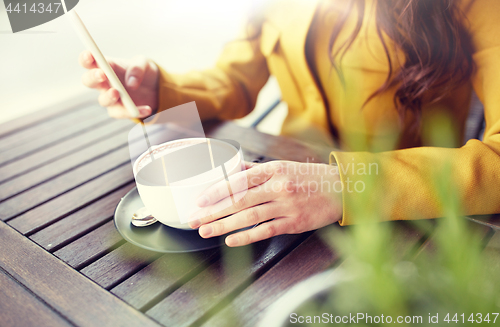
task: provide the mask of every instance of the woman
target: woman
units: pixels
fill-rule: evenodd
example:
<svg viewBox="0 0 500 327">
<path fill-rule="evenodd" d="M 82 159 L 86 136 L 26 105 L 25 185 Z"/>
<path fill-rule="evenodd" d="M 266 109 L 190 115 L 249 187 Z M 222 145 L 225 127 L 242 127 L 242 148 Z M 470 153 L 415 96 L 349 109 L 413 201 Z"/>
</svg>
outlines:
<svg viewBox="0 0 500 327">
<path fill-rule="evenodd" d="M 249 167 L 247 180 L 235 175 L 237 181 L 248 180 L 249 193 L 242 200 L 217 213 L 217 201 L 222 201 L 218 186 L 211 187 L 198 201 L 205 208 L 191 224 L 204 237 L 216 236 L 260 222 L 258 227 L 225 238 L 228 246 L 240 246 L 279 234 L 304 232 L 336 222 L 346 226 L 362 219 L 355 211 L 360 205 L 383 213 L 387 220 L 441 217 L 443 212 L 432 186 L 432 179 L 439 175 L 443 158 L 451 161 L 450 171 L 465 214 L 487 214 L 500 212 L 500 199 L 497 193 L 500 183 L 500 29 L 500 2 L 496 0 L 325 0 L 316 1 L 286 0 L 269 4 L 260 16 L 255 16 L 241 38 L 227 45 L 214 69 L 182 75 L 170 75 L 145 58 L 114 62 L 114 68 L 127 86 L 145 118 L 155 111 L 195 100 L 203 119 L 214 117 L 230 119 L 244 116 L 254 108 L 258 93 L 272 73 L 276 77 L 290 110 L 282 130 L 282 134 L 342 145 L 344 152 L 332 151 L 331 162 L 339 165 L 338 174 L 320 164 L 275 163 Z M 426 147 L 422 132 L 428 128 L 435 113 L 447 116 L 461 138 L 473 88 L 485 107 L 486 128 L 483 141 L 472 140 L 460 148 Z M 116 91 L 110 88 L 104 75 L 87 51 L 80 56 L 80 63 L 88 70 L 83 77 L 84 85 L 102 90 L 99 100 L 115 118 L 128 118 Z M 374 173 L 382 178 L 371 198 L 361 197 L 364 187 Z M 312 190 L 312 186 L 326 182 L 331 187 L 326 191 Z M 359 198 L 369 199 L 359 205 Z M 373 172 L 365 170 L 375 164 Z"/>
</svg>

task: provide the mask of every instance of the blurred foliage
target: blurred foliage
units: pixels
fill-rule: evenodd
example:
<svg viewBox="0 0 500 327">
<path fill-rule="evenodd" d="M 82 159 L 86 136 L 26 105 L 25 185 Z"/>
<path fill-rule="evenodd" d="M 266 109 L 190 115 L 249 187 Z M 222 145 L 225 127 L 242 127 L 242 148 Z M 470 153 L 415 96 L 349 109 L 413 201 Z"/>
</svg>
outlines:
<svg viewBox="0 0 500 327">
<path fill-rule="evenodd" d="M 368 181 L 366 188 L 354 205 L 357 217 L 364 217 L 367 222 L 345 228 L 330 228 L 324 231 L 323 237 L 341 256 L 341 263 L 339 267 L 345 275 L 355 277 L 351 280 L 342 282 L 321 296 L 306 301 L 296 312 L 298 316 L 320 316 L 324 313 L 340 316 L 361 313 L 372 316 L 391 316 L 392 323 L 371 323 L 364 320 L 357 321 L 356 326 L 387 325 L 395 324 L 397 316 L 422 316 L 422 321 L 400 325 L 477 325 L 480 313 L 484 319 L 489 312 L 490 322 L 482 323 L 494 325 L 495 313 L 500 312 L 500 275 L 484 252 L 484 232 L 477 232 L 478 228 L 471 228 L 471 223 L 463 217 L 460 198 L 452 177 L 453 171 L 452 160 L 444 155 L 441 161 L 432 163 L 434 175 L 429 177 L 429 181 L 441 206 L 444 217 L 431 221 L 424 220 L 404 223 L 372 223 L 384 219 L 382 211 L 373 210 L 373 205 L 362 205 L 375 201 L 382 202 L 378 187 L 377 179 L 384 176 L 371 176 L 372 180 Z M 436 115 L 424 131 L 425 143 L 445 148 L 457 147 L 457 136 L 448 117 Z M 429 236 L 430 242 L 421 248 L 418 242 L 413 252 L 403 246 L 409 243 L 400 237 L 403 226 L 420 231 L 421 235 Z M 438 315 L 438 323 L 430 323 L 429 318 Z M 325 324 L 303 323 L 304 326 Z M 301 326 L 298 322 L 289 326 Z M 499 316 L 495 324 L 500 324 Z M 449 323 L 444 320 L 448 315 Z M 344 325 L 353 325 L 352 321 Z"/>
</svg>

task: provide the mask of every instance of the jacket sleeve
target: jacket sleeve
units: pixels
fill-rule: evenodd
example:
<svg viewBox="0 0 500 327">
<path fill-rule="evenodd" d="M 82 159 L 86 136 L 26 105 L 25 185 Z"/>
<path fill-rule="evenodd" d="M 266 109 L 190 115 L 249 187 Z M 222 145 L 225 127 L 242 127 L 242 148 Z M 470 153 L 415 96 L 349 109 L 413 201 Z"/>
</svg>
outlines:
<svg viewBox="0 0 500 327">
<path fill-rule="evenodd" d="M 341 225 L 353 224 L 362 219 L 357 210 L 361 207 L 364 212 L 380 212 L 385 219 L 398 220 L 442 217 L 446 214 L 436 191 L 436 179 L 445 174 L 450 174 L 452 183 L 446 186 L 451 193 L 458 193 L 461 209 L 465 215 L 500 213 L 500 25 L 498 21 L 500 14 L 500 2 L 496 0 L 479 0 L 471 2 L 465 13 L 468 19 L 475 49 L 473 57 L 476 67 L 472 80 L 473 86 L 485 109 L 486 128 L 483 141 L 471 140 L 460 148 L 421 147 L 379 153 L 341 152 L 332 152 L 330 158 L 338 163 L 340 177 L 343 183 L 343 217 L 340 222 Z M 372 175 L 378 173 L 379 177 L 369 197 L 363 197 L 354 189 L 357 182 L 358 192 L 371 181 L 367 171 L 360 170 L 361 166 L 369 167 L 371 163 Z"/>
<path fill-rule="evenodd" d="M 255 106 L 258 94 L 269 78 L 269 72 L 265 58 L 260 50 L 260 35 L 258 27 L 248 25 L 238 39 L 226 44 L 221 55 L 213 68 L 202 71 L 194 71 L 184 74 L 170 74 L 160 67 L 159 96 L 159 112 L 166 109 L 195 100 L 202 119 L 216 118 L 225 119 L 233 119 L 242 117 L 252 111 Z"/>
</svg>

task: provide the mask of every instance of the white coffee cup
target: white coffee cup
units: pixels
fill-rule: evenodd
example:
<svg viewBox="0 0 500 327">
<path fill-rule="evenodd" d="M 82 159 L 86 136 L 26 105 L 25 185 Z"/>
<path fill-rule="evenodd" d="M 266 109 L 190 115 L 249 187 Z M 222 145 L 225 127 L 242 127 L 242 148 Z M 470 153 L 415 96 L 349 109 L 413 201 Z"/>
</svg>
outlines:
<svg viewBox="0 0 500 327">
<path fill-rule="evenodd" d="M 244 163 L 241 150 L 232 144 L 221 140 L 201 138 L 189 138 L 167 142 L 153 147 L 139 156 L 134 163 L 133 170 L 138 191 L 145 206 L 156 219 L 167 226 L 183 229 L 191 229 L 188 224 L 189 218 L 200 209 L 196 204 L 198 198 L 207 188 L 224 179 L 225 177 L 244 170 Z"/>
</svg>

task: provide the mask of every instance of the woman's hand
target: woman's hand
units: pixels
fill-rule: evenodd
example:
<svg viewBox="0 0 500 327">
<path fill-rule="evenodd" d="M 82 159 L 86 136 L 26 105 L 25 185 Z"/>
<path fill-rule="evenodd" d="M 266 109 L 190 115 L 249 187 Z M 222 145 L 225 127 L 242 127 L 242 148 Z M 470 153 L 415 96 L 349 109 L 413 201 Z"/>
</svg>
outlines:
<svg viewBox="0 0 500 327">
<path fill-rule="evenodd" d="M 276 161 L 263 164 L 247 164 L 247 170 L 233 175 L 228 178 L 235 198 L 240 200 L 234 203 L 232 198 L 228 196 L 227 182 L 224 180 L 207 189 L 199 198 L 197 205 L 203 208 L 193 215 L 189 224 L 193 228 L 199 227 L 199 234 L 205 238 L 217 236 L 260 223 L 257 227 L 233 234 L 226 238 L 226 244 L 231 247 L 244 245 L 282 234 L 294 234 L 316 229 L 338 221 L 342 214 L 342 188 L 337 167 L 324 164 L 303 163 L 283 161 Z"/>
<path fill-rule="evenodd" d="M 159 71 L 155 63 L 150 60 L 143 57 L 136 57 L 130 60 L 122 59 L 112 59 L 108 60 L 110 65 L 122 83 L 129 93 L 133 101 L 138 107 L 140 113 L 139 118 L 144 118 L 149 116 L 157 110 L 158 104 L 158 87 Z M 116 118 L 131 118 L 121 101 L 117 90 L 110 87 L 107 77 L 104 73 L 97 65 L 90 51 L 84 51 L 80 54 L 79 61 L 81 66 L 87 69 L 82 78 L 82 81 L 85 86 L 96 89 L 100 91 L 99 102 L 102 106 L 107 107 L 109 116 Z"/>
</svg>

